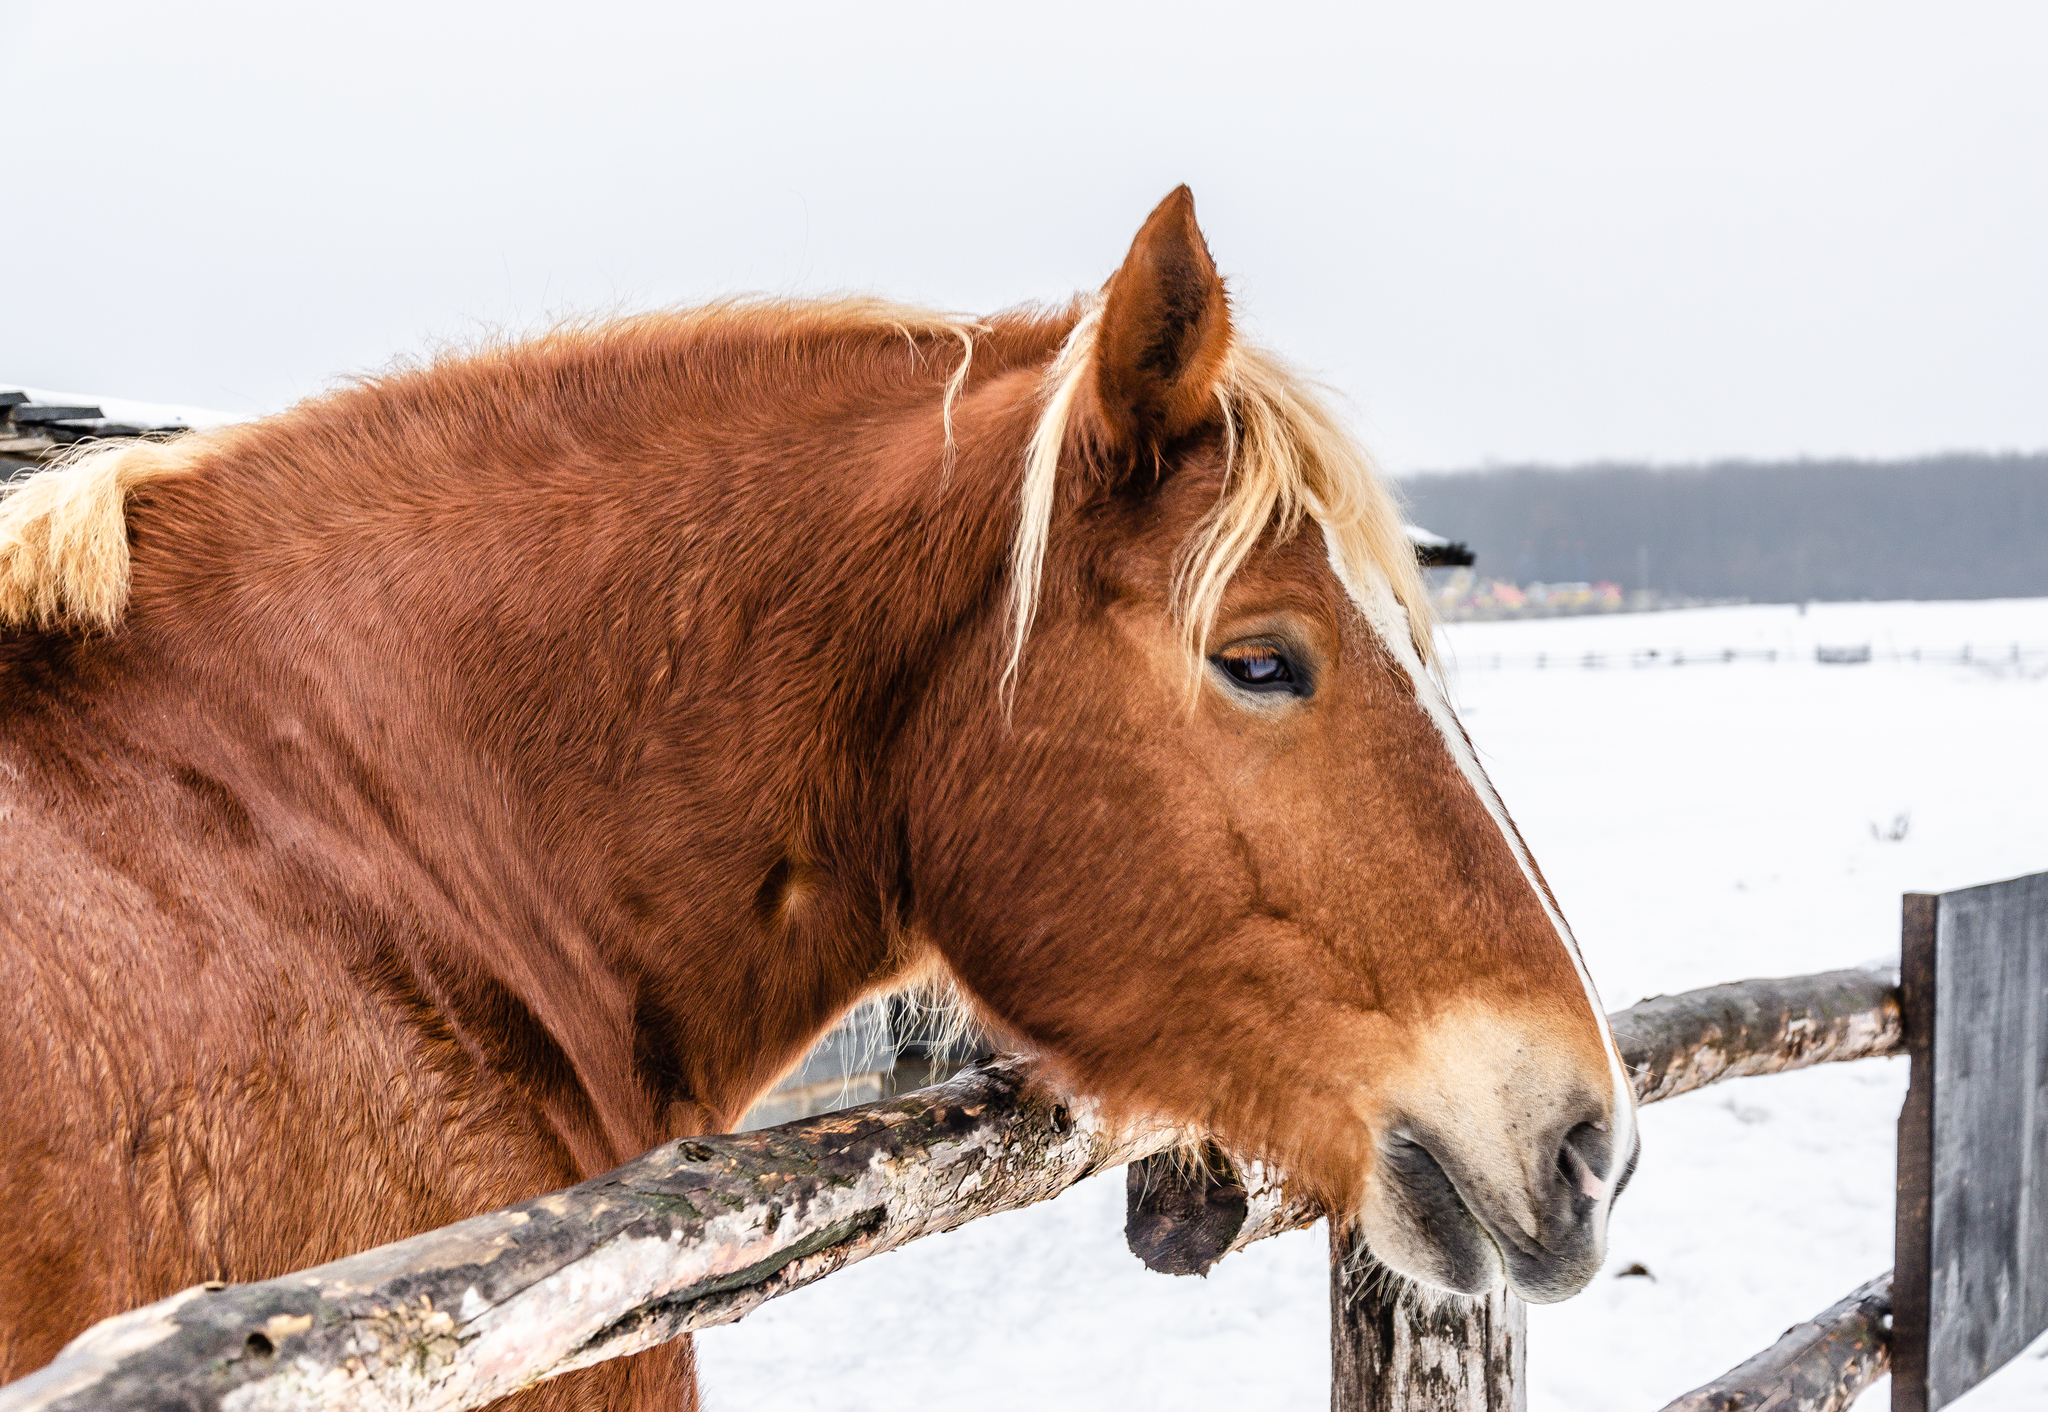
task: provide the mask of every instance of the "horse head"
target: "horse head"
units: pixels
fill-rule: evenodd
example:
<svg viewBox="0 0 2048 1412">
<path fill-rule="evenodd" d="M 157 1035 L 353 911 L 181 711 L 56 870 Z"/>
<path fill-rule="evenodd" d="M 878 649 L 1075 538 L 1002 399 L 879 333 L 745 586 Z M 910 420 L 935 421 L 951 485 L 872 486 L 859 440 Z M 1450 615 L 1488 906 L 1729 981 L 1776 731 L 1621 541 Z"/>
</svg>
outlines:
<svg viewBox="0 0 2048 1412">
<path fill-rule="evenodd" d="M 251 425 L 90 451 L 19 486 L 0 508 L 0 609 L 23 702 L 9 719 L 22 760 L 120 742 L 152 785 L 120 831 L 168 877 L 207 878 L 218 933 L 292 957 L 305 1003 L 373 998 L 362 1034 L 305 1050 L 308 1093 L 381 1068 L 334 1058 L 383 1034 L 461 1072 L 452 1090 L 422 1061 L 400 1074 L 444 1170 L 401 1217 L 412 1229 L 604 1168 L 661 1139 L 729 1124 L 856 999 L 938 973 L 1112 1115 L 1168 1119 L 1285 1165 L 1398 1271 L 1452 1289 L 1563 1298 L 1597 1269 L 1607 1213 L 1637 1149 L 1630 1090 L 1574 942 L 1433 674 L 1427 601 L 1395 508 L 1360 450 L 1303 379 L 1241 338 L 1185 189 L 1158 207 L 1097 299 L 970 325 L 870 301 L 735 303 L 584 328 L 376 379 Z M 462 1116 L 474 1086 L 542 1136 L 509 1148 Z M 336 1252 L 361 1244 L 368 1197 L 338 1199 L 319 1229 Z M 101 735 L 34 733 L 82 711 Z M 250 1112 L 250 1150 L 291 1151 Z M 103 924 L 129 948 L 127 914 L 102 901 Z M 182 954 L 175 919 L 148 944 Z"/>
<path fill-rule="evenodd" d="M 1573 937 L 1432 672 L 1427 601 L 1395 508 L 1355 445 L 1299 377 L 1236 338 L 1228 299 L 1182 188 L 1155 210 L 1099 298 L 1084 306 L 1034 402 L 1006 611 L 984 624 L 982 650 L 955 653 L 925 697 L 904 755 L 911 921 L 979 1009 L 1046 1055 L 1065 1081 L 1116 1111 L 1186 1122 L 1282 1163 L 1357 1227 L 1378 1258 L 1408 1276 L 1463 1293 L 1509 1286 L 1528 1300 L 1557 1300 L 1581 1289 L 1600 1265 L 1606 1218 L 1637 1151 L 1631 1092 Z"/>
</svg>

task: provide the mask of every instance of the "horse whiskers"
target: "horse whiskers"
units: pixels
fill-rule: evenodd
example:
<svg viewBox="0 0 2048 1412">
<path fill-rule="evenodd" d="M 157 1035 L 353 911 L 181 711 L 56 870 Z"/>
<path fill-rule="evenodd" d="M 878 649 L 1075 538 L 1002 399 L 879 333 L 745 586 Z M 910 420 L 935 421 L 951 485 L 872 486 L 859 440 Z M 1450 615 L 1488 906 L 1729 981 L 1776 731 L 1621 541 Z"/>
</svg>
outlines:
<svg viewBox="0 0 2048 1412">
<path fill-rule="evenodd" d="M 954 1051 L 983 1032 L 983 1027 L 976 1017 L 971 1004 L 949 975 L 928 971 L 906 988 L 892 995 L 901 1007 L 897 1016 L 905 1022 L 906 1032 L 895 1036 L 896 1041 L 922 1044 L 929 1050 L 943 1053 Z"/>
</svg>

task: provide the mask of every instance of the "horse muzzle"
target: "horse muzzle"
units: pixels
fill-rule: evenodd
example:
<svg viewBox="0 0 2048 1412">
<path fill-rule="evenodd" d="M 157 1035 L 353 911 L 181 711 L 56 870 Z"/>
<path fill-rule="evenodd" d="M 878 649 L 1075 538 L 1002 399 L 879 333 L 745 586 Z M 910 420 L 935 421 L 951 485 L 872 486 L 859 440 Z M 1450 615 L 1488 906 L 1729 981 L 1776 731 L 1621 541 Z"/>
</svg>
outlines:
<svg viewBox="0 0 2048 1412">
<path fill-rule="evenodd" d="M 1384 1264 L 1423 1283 L 1466 1295 L 1489 1293 L 1505 1285 L 1528 1303 L 1560 1301 L 1586 1287 L 1603 1262 L 1607 1211 L 1634 1167 L 1634 1138 L 1625 1161 L 1617 1164 L 1610 1121 L 1587 1105 L 1587 1111 L 1569 1113 L 1547 1125 L 1527 1144 L 1510 1141 L 1476 1145 L 1416 1121 L 1391 1123 L 1379 1145 L 1378 1171 L 1358 1222 L 1366 1243 Z"/>
</svg>

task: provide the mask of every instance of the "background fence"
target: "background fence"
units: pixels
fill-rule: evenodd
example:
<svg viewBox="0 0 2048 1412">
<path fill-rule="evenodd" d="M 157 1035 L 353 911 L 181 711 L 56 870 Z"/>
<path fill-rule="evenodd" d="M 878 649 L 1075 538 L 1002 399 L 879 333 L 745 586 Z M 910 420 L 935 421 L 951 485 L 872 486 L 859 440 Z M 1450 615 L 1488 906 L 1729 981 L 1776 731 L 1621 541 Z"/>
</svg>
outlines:
<svg viewBox="0 0 2048 1412">
<path fill-rule="evenodd" d="M 1950 647 L 1874 648 L 1868 643 L 1817 646 L 1810 652 L 1773 648 L 1660 648 L 1557 650 L 1518 653 L 1475 651 L 1458 655 L 1454 663 L 1456 670 L 1588 670 L 1673 668 L 1721 665 L 1813 663 L 1838 666 L 1863 665 L 1875 662 L 1937 666 L 1968 666 L 2025 670 L 2048 669 L 2048 644 L 2009 643 L 1966 643 Z"/>
</svg>

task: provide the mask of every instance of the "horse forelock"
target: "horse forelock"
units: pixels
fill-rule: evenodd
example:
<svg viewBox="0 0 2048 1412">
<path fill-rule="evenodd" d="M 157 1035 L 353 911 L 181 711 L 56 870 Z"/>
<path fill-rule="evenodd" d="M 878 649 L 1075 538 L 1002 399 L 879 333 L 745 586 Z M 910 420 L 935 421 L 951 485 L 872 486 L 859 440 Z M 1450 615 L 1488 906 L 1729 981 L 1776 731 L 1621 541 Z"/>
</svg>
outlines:
<svg viewBox="0 0 2048 1412">
<path fill-rule="evenodd" d="M 1171 600 L 1187 649 L 1191 687 L 1199 682 L 1203 643 L 1212 631 L 1228 586 L 1261 540 L 1270 534 L 1287 537 L 1307 519 L 1321 528 L 1335 562 L 1355 580 L 1382 575 L 1408 617 L 1412 647 L 1425 664 L 1435 660 L 1427 594 L 1395 501 L 1365 452 L 1309 381 L 1267 350 L 1236 340 L 1225 355 L 1214 392 L 1224 432 L 1226 458 L 1222 491 L 1178 554 Z M 1063 455 L 1068 450 L 1076 409 L 1093 372 L 1102 305 L 1098 299 L 1085 307 L 1046 373 L 1040 392 L 1041 412 L 1027 446 L 1011 562 L 1008 613 L 1010 642 L 1002 683 L 1006 694 L 1013 689 L 1037 610 Z"/>
</svg>

